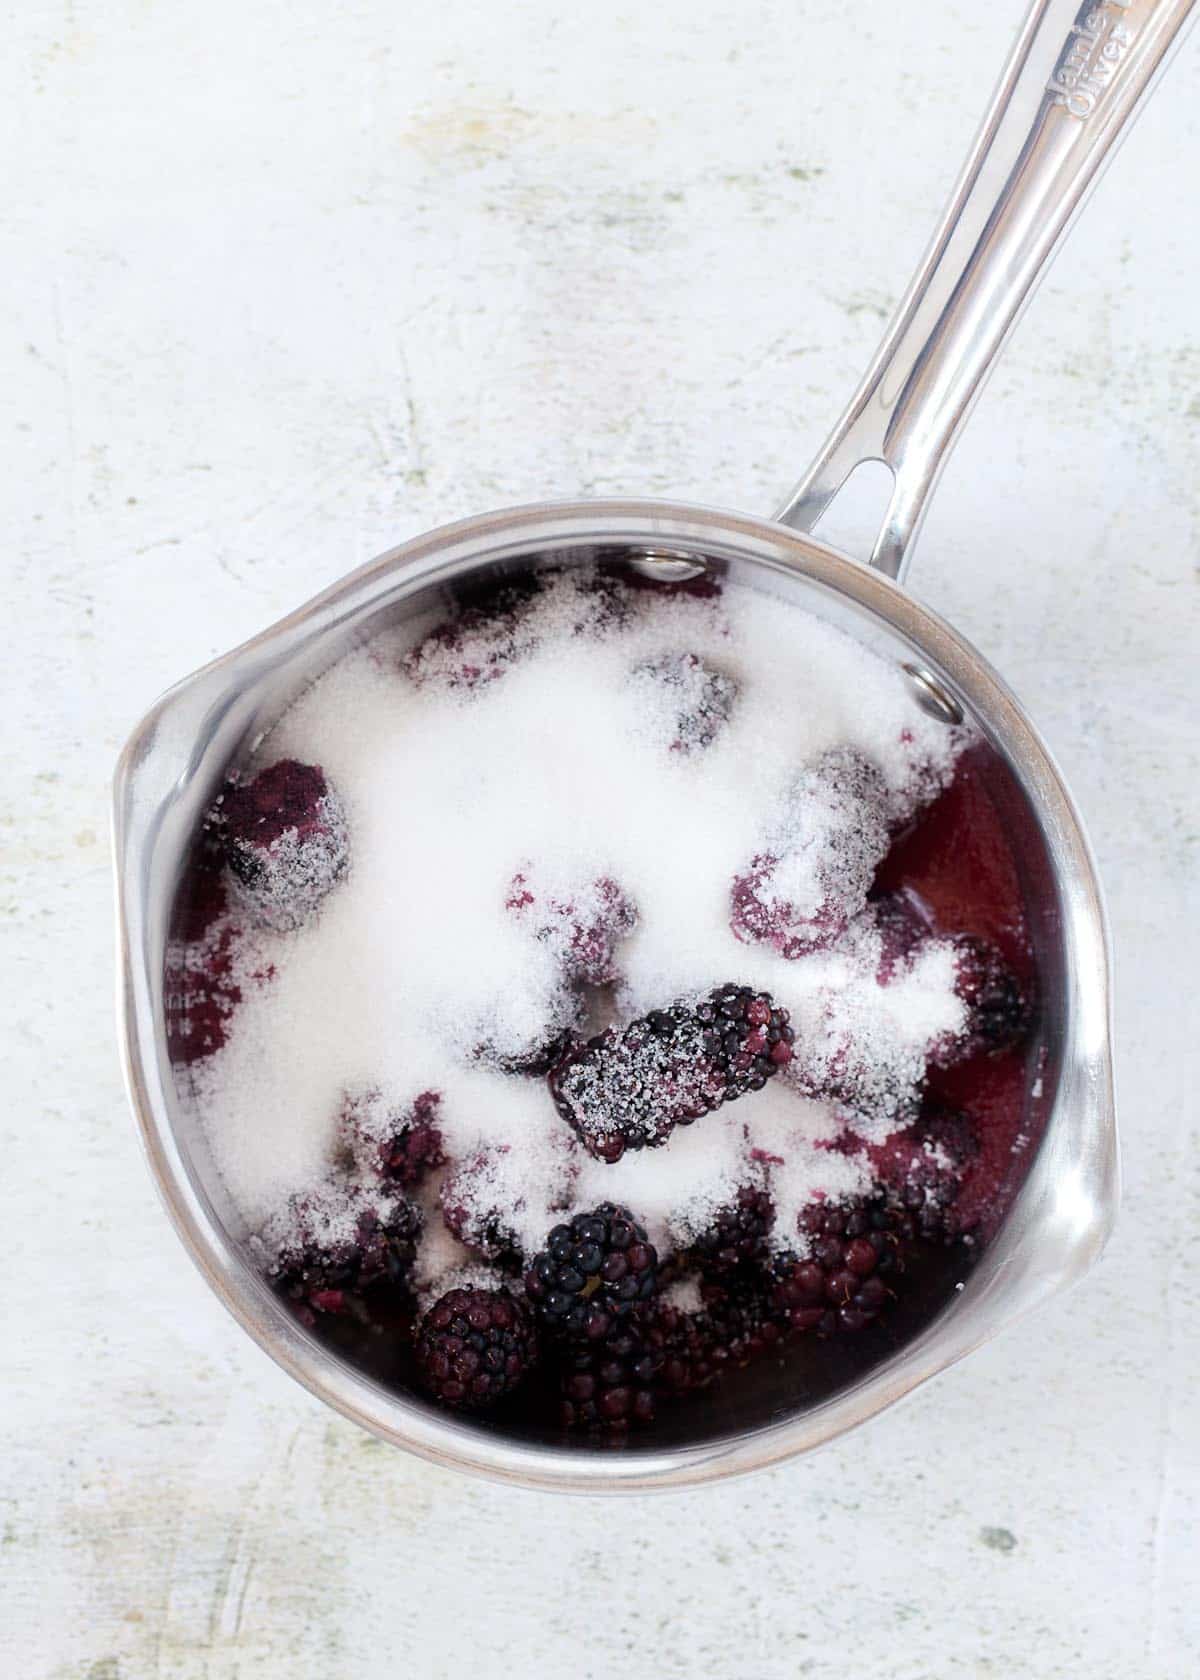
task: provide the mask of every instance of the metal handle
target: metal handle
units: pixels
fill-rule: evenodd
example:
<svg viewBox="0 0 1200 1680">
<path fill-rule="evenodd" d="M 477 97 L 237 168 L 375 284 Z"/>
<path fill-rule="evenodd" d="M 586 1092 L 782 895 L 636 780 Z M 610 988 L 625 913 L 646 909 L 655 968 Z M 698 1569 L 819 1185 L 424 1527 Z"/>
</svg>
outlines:
<svg viewBox="0 0 1200 1680">
<path fill-rule="evenodd" d="M 1193 0 L 1040 0 L 1034 2 L 936 234 L 858 390 L 818 457 L 775 518 L 797 529 L 811 531 L 857 464 L 879 460 L 892 469 L 894 488 L 870 562 L 893 578 L 901 576 L 931 493 L 953 443 L 1005 341 L 1054 253 L 1191 18 Z"/>
</svg>

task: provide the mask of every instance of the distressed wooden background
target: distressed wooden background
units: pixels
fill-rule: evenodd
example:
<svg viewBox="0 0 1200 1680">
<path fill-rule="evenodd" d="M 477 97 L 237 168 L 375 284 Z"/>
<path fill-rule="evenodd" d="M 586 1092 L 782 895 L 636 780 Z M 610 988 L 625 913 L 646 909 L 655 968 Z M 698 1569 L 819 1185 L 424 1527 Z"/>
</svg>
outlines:
<svg viewBox="0 0 1200 1680">
<path fill-rule="evenodd" d="M 121 1090 L 112 1025 L 107 783 L 121 740 L 156 692 L 386 545 L 456 515 L 529 498 L 632 490 L 768 511 L 797 474 L 851 388 L 927 236 L 1018 19 L 1019 1 L 902 9 L 884 0 L 671 0 L 600 7 L 475 0 L 28 0 L 7 23 L 0 108 L 10 166 L 2 263 L 13 348 L 0 390 L 4 429 L 4 944 L 0 1671 L 16 1680 L 322 1680 L 381 1675 L 761 1680 L 1009 1676 L 1183 1680 L 1200 1666 L 1197 1271 L 1197 572 L 1200 506 L 1200 43 L 1185 51 L 1020 330 L 947 475 L 919 552 L 913 586 L 976 640 L 1021 692 L 1080 796 L 1110 894 L 1118 964 L 1119 1069 L 1128 1187 L 1120 1234 L 1088 1283 L 874 1425 L 812 1460 L 712 1492 L 612 1503 L 523 1495 L 443 1475 L 375 1444 L 283 1378 L 226 1317 L 174 1242 L 141 1163 Z"/>
</svg>

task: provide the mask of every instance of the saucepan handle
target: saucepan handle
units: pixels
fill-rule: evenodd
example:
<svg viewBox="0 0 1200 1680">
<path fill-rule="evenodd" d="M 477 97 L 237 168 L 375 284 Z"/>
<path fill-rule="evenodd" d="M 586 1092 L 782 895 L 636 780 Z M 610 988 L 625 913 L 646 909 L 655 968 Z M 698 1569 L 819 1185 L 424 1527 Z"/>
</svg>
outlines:
<svg viewBox="0 0 1200 1680">
<path fill-rule="evenodd" d="M 940 469 L 992 366 L 1050 260 L 1191 20 L 1195 0 L 1035 0 L 939 227 L 867 373 L 820 455 L 775 517 L 796 529 L 811 531 L 855 467 L 866 461 L 881 461 L 893 471 L 892 495 L 870 562 L 892 577 L 900 577 Z"/>
</svg>

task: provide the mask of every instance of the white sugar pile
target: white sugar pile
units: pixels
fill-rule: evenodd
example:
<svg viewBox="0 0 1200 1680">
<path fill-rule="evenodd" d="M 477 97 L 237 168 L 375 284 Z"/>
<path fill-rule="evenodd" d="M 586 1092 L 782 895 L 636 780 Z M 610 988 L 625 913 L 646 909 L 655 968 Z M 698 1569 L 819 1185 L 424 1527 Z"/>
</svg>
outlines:
<svg viewBox="0 0 1200 1680">
<path fill-rule="evenodd" d="M 313 918 L 294 931 L 250 930 L 236 959 L 244 995 L 221 1049 L 186 1072 L 218 1163 L 249 1228 L 275 1249 L 296 1237 L 300 1199 L 318 1198 L 325 1233 L 348 1232 L 372 1187 L 368 1169 L 339 1152 L 338 1120 L 349 1092 L 373 1090 L 386 1110 L 402 1114 L 422 1091 L 441 1092 L 438 1120 L 449 1164 L 422 1189 L 427 1214 L 416 1278 L 428 1290 L 476 1258 L 443 1227 L 436 1200 L 441 1182 L 476 1158 L 480 1217 L 492 1215 L 530 1249 L 552 1224 L 604 1199 L 627 1203 L 664 1250 L 689 1242 L 742 1184 L 765 1183 L 777 1204 L 779 1241 L 792 1240 L 799 1211 L 815 1196 L 846 1197 L 865 1184 L 864 1158 L 825 1147 L 847 1129 L 876 1142 L 907 1120 L 931 1044 L 962 1026 L 949 951 L 933 943 L 887 987 L 878 985 L 879 935 L 860 913 L 833 945 L 789 961 L 768 943 L 734 937 L 730 886 L 778 837 L 781 810 L 789 814 L 786 897 L 812 912 L 851 854 L 861 890 L 887 843 L 882 820 L 849 837 L 840 811 L 809 822 L 796 792 L 811 767 L 835 749 L 862 756 L 876 771 L 889 814 L 913 809 L 947 783 L 965 738 L 922 712 L 901 673 L 813 615 L 738 587 L 713 600 L 593 587 L 578 571 L 555 580 L 499 623 L 466 622 L 416 649 L 389 634 L 343 660 L 306 693 L 261 745 L 256 764 L 291 758 L 321 766 L 347 813 L 350 866 Z M 555 1110 L 543 1078 L 512 1071 L 559 1029 L 580 1025 L 579 977 L 613 981 L 607 1004 L 623 1020 L 731 981 L 768 991 L 793 1016 L 798 1056 L 786 1076 L 611 1167 L 584 1156 Z M 514 882 L 527 884 L 534 908 L 514 902 Z"/>
</svg>

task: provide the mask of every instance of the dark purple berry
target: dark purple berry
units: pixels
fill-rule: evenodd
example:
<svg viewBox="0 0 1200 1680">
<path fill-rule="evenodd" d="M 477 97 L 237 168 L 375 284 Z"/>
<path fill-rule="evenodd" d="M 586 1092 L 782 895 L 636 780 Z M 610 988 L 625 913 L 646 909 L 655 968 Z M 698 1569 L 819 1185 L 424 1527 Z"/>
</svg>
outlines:
<svg viewBox="0 0 1200 1680">
<path fill-rule="evenodd" d="M 774 1207 L 770 1197 L 765 1191 L 749 1186 L 739 1189 L 735 1202 L 718 1212 L 710 1226 L 693 1243 L 693 1255 L 703 1270 L 717 1276 L 737 1268 L 758 1263 L 766 1254 L 768 1236 L 774 1221 Z"/>
<path fill-rule="evenodd" d="M 878 770 L 862 756 L 848 749 L 834 749 L 799 774 L 789 792 L 775 831 L 731 883 L 731 930 L 743 942 L 767 943 L 790 961 L 835 943 L 864 906 L 875 870 L 887 849 L 889 829 L 886 786 Z M 791 883 L 794 876 L 804 884 L 802 893 Z"/>
<path fill-rule="evenodd" d="M 535 1257 L 525 1276 L 525 1289 L 542 1323 L 549 1329 L 572 1338 L 600 1341 L 634 1308 L 652 1298 L 657 1288 L 657 1255 L 644 1230 L 625 1208 L 606 1203 L 550 1230 L 544 1249 Z"/>
<path fill-rule="evenodd" d="M 1030 1033 L 1033 1013 L 1030 996 L 997 949 L 987 941 L 970 935 L 957 935 L 952 942 L 956 952 L 955 990 L 968 1009 L 965 1029 L 947 1046 L 940 1048 L 936 1058 L 944 1065 L 977 1054 L 997 1054 L 1015 1047 Z"/>
<path fill-rule="evenodd" d="M 615 956 L 617 944 L 637 926 L 638 912 L 631 898 L 610 877 L 599 877 L 569 891 L 550 890 L 529 869 L 513 876 L 506 899 L 506 907 L 531 936 L 550 949 L 566 979 L 596 986 L 610 984 L 619 977 Z"/>
<path fill-rule="evenodd" d="M 519 1269 L 520 1258 L 518 1238 L 499 1209 L 492 1155 L 481 1151 L 455 1166 L 443 1182 L 440 1192 L 443 1221 L 455 1237 L 486 1259 Z M 508 1154 L 507 1146 L 502 1146 L 500 1153 Z"/>
<path fill-rule="evenodd" d="M 662 1146 L 676 1126 L 690 1124 L 728 1101 L 758 1089 L 792 1058 L 794 1034 L 786 1011 L 776 1008 L 768 994 L 730 984 L 715 989 L 702 1001 L 653 1011 L 621 1029 L 611 1028 L 586 1043 L 572 1039 L 550 1074 L 550 1089 L 559 1111 L 591 1155 L 612 1163 L 628 1149 Z"/>
<path fill-rule="evenodd" d="M 536 1333 L 526 1308 L 506 1289 L 459 1288 L 444 1294 L 417 1324 L 415 1341 L 416 1361 L 423 1382 L 433 1396 L 447 1406 L 456 1409 L 483 1409 L 513 1390 L 537 1361 Z"/>
<path fill-rule="evenodd" d="M 856 1333 L 875 1321 L 892 1295 L 887 1282 L 902 1268 L 906 1245 L 915 1233 L 910 1217 L 881 1193 L 849 1202 L 834 1204 L 812 1204 L 801 1216 L 800 1226 L 806 1251 L 800 1255 L 779 1254 L 771 1263 L 773 1305 L 793 1333 L 813 1332 L 826 1337 L 841 1331 Z"/>
<path fill-rule="evenodd" d="M 233 782 L 226 788 L 210 815 L 213 828 L 220 836 L 237 895 L 259 922 L 281 931 L 293 930 L 309 918 L 347 869 L 348 833 L 342 804 L 320 767 L 283 759 L 244 782 Z"/>
<path fill-rule="evenodd" d="M 415 1187 L 434 1169 L 444 1164 L 446 1158 L 441 1131 L 437 1121 L 441 1101 L 440 1092 L 426 1091 L 416 1096 L 410 1109 L 400 1120 L 396 1130 L 380 1147 L 380 1172 L 385 1179 L 392 1180 L 407 1188 Z"/>
<path fill-rule="evenodd" d="M 708 748 L 730 718 L 739 690 L 737 682 L 733 678 L 710 668 L 694 653 L 686 652 L 662 657 L 637 667 L 633 674 L 633 682 L 646 691 L 653 707 L 662 698 L 666 698 L 669 717 L 667 739 L 671 751 L 687 755 Z"/>
<path fill-rule="evenodd" d="M 562 1422 L 565 1428 L 614 1435 L 654 1421 L 657 1379 L 662 1362 L 661 1353 L 633 1322 L 621 1321 L 600 1341 L 572 1344 L 564 1357 L 560 1382 Z"/>
<path fill-rule="evenodd" d="M 339 1313 L 350 1310 L 362 1293 L 377 1283 L 405 1284 L 415 1256 L 416 1244 L 423 1222 L 420 1210 L 407 1200 L 399 1199 L 360 1212 L 352 1236 L 337 1242 L 322 1242 L 302 1235 L 296 1244 L 280 1252 L 268 1274 L 275 1288 L 290 1302 L 304 1322 L 312 1323 L 312 1312 Z"/>
</svg>

